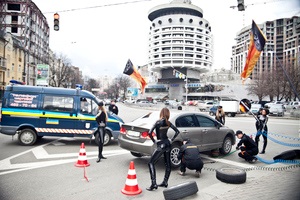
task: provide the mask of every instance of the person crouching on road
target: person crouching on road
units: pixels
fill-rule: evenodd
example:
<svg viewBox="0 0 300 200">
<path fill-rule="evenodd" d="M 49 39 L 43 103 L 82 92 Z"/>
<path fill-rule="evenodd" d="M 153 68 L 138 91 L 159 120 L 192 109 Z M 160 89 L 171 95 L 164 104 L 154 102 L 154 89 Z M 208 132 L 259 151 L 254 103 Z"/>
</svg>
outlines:
<svg viewBox="0 0 300 200">
<path fill-rule="evenodd" d="M 103 102 L 101 102 L 98 104 L 99 112 L 96 117 L 96 120 L 98 124 L 98 128 L 95 134 L 99 134 L 99 138 L 98 145 L 99 143 L 98 150 L 98 156 L 97 163 L 101 161 L 101 159 L 105 159 L 107 158 L 102 155 L 104 141 L 105 131 L 106 123 L 108 118 L 107 115 Z"/>
<path fill-rule="evenodd" d="M 254 156 L 258 154 L 258 149 L 257 145 L 254 140 L 245 134 L 240 130 L 236 131 L 236 133 L 237 139 L 240 139 L 239 143 L 237 145 L 236 149 L 239 150 L 240 148 L 241 152 L 238 155 L 239 157 L 244 158 L 247 162 L 252 163 L 256 162 L 257 160 L 258 159 Z"/>
<path fill-rule="evenodd" d="M 199 150 L 197 146 L 190 142 L 190 139 L 184 137 L 183 144 L 180 148 L 177 158 L 182 161 L 181 162 L 179 174 L 183 176 L 184 174 L 185 176 L 186 168 L 187 168 L 191 170 L 196 170 L 196 177 L 200 177 L 201 171 L 203 167 L 203 162 L 201 159 Z"/>
</svg>

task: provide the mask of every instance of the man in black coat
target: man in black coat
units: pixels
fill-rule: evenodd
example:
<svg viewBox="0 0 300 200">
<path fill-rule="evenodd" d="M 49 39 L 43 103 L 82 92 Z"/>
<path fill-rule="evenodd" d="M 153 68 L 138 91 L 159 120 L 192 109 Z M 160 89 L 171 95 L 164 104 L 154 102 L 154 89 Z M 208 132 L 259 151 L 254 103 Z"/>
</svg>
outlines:
<svg viewBox="0 0 300 200">
<path fill-rule="evenodd" d="M 180 161 L 181 160 L 180 170 L 179 174 L 183 176 L 184 174 L 185 176 L 186 168 L 187 168 L 191 170 L 196 170 L 196 176 L 200 178 L 200 174 L 203 167 L 203 163 L 200 156 L 200 153 L 197 146 L 190 142 L 191 141 L 187 138 L 184 138 L 183 143 L 183 144 L 180 149 L 179 153 L 177 157 Z"/>
<path fill-rule="evenodd" d="M 239 157 L 243 158 L 250 163 L 253 163 L 257 161 L 257 158 L 254 156 L 258 154 L 258 148 L 256 142 L 251 138 L 248 135 L 244 134 L 241 130 L 237 130 L 239 131 L 236 131 L 236 135 L 238 139 L 240 139 L 239 143 L 237 145 L 236 149 L 239 150 L 240 148 L 241 152 L 237 155 L 239 155 Z"/>
<path fill-rule="evenodd" d="M 119 110 L 118 109 L 117 105 L 116 105 L 114 100 L 112 100 L 110 105 L 109 106 L 109 111 L 113 112 L 114 114 L 118 115 Z"/>
</svg>

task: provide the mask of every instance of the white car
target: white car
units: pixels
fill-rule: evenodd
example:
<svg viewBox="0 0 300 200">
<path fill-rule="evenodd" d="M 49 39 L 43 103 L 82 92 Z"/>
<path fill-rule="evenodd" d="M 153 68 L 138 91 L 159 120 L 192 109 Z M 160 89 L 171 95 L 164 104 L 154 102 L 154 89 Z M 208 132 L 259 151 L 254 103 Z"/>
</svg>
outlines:
<svg viewBox="0 0 300 200">
<path fill-rule="evenodd" d="M 270 104 L 268 105 L 269 109 L 269 115 L 284 116 L 284 108 L 283 104 L 277 104 L 273 103 L 275 104 Z"/>
<path fill-rule="evenodd" d="M 200 111 L 209 111 L 211 107 L 212 108 L 214 104 L 214 102 L 213 101 L 210 101 L 206 102 L 201 102 L 199 103 L 198 101 L 198 106 Z"/>
</svg>

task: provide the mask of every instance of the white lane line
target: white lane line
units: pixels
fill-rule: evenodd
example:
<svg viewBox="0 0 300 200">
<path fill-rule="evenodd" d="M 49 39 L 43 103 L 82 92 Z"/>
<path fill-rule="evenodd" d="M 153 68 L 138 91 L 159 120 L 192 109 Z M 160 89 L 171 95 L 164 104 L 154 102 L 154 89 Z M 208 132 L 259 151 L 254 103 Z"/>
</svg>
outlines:
<svg viewBox="0 0 300 200">
<path fill-rule="evenodd" d="M 26 170 L 34 169 L 39 168 L 52 166 L 69 163 L 73 162 L 76 163 L 77 159 L 78 158 L 73 158 L 71 159 L 55 160 L 51 161 L 33 162 L 29 163 L 11 164 L 10 162 L 6 162 L 10 160 L 9 159 L 5 159 L 0 161 L 0 170 L 8 170 L 10 171 L 6 171 L 0 172 L 0 176 L 3 175 L 18 172 Z M 113 150 L 111 151 L 103 151 L 104 156 L 107 157 L 116 156 L 118 155 L 129 154 L 129 151 L 125 150 Z M 87 157 L 87 160 L 89 160 L 97 158 L 97 156 L 93 156 L 95 157 Z M 61 154 L 61 156 L 64 156 L 64 154 Z M 58 156 L 55 158 L 59 158 Z"/>
<path fill-rule="evenodd" d="M 201 157 L 211 160 L 216 161 L 214 162 L 219 162 L 231 165 L 236 166 L 243 168 L 252 168 L 256 167 L 256 166 L 248 164 L 240 163 L 241 162 L 231 161 L 226 159 L 218 158 L 212 158 L 206 155 L 203 155 L 202 153 Z"/>
</svg>

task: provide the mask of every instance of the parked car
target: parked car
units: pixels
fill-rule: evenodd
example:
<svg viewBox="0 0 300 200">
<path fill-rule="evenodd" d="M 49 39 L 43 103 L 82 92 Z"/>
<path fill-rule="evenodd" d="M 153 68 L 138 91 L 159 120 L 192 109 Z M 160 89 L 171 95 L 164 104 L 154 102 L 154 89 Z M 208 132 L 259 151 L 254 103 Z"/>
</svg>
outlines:
<svg viewBox="0 0 300 200">
<path fill-rule="evenodd" d="M 218 108 L 218 105 L 215 105 L 209 109 L 209 115 L 211 116 L 215 116 Z"/>
<path fill-rule="evenodd" d="M 284 105 L 285 109 L 288 110 L 292 110 L 299 109 L 300 107 L 300 103 L 297 101 L 293 101 L 291 102 L 290 102 L 286 105 Z"/>
<path fill-rule="evenodd" d="M 181 105 L 181 103 L 176 101 L 177 100 L 166 100 L 165 103 L 166 106 L 170 108 L 174 108 L 178 109 L 182 108 Z"/>
<path fill-rule="evenodd" d="M 256 115 L 258 112 L 261 107 L 262 109 L 262 105 L 260 104 L 251 104 L 250 112 L 247 114 L 251 114 L 251 112 Z"/>
<path fill-rule="evenodd" d="M 200 111 L 209 111 L 210 108 L 213 107 L 214 103 L 213 101 L 209 101 L 207 102 L 198 102 L 198 106 Z"/>
<path fill-rule="evenodd" d="M 179 129 L 180 133 L 172 143 L 171 152 L 171 163 L 173 167 L 178 167 L 181 162 L 177 159 L 177 155 L 182 144 L 183 137 L 189 137 L 192 142 L 199 147 L 200 152 L 219 149 L 221 154 L 229 154 L 235 142 L 235 136 L 233 130 L 221 124 L 211 117 L 198 112 L 176 111 L 172 111 L 169 120 Z M 131 122 L 123 124 L 121 128 L 118 140 L 119 146 L 124 149 L 130 151 L 133 156 L 137 157 L 148 156 L 152 154 L 155 148 L 155 146 L 152 141 L 148 136 L 148 132 L 159 117 L 159 111 L 153 111 Z M 170 138 L 174 135 L 174 131 L 170 128 L 167 133 Z"/>
<path fill-rule="evenodd" d="M 268 104 L 269 110 L 269 115 L 271 115 L 284 116 L 284 109 L 285 111 L 283 104 L 277 104 L 273 103 L 275 104 Z"/>
</svg>

